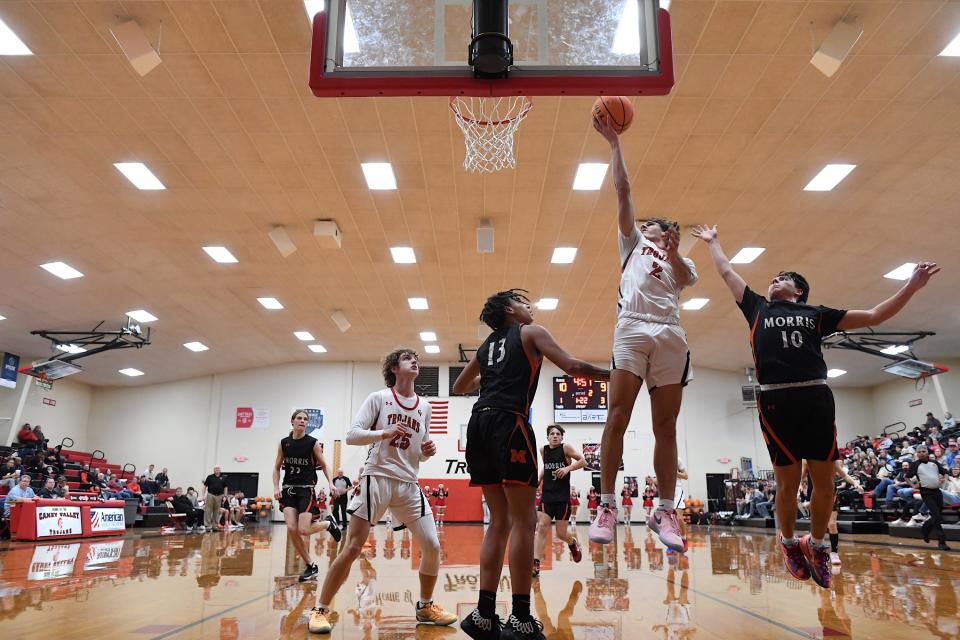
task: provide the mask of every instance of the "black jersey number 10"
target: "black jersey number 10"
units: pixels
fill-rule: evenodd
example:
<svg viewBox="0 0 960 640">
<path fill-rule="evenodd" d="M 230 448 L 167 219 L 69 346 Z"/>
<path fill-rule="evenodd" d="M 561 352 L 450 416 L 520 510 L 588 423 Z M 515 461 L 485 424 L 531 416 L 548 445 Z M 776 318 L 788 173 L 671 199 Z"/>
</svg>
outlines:
<svg viewBox="0 0 960 640">
<path fill-rule="evenodd" d="M 791 332 L 790 331 L 789 340 L 787 331 L 782 331 L 781 334 L 784 349 L 792 346 L 798 348 L 802 347 L 803 343 L 803 338 L 801 332 L 797 330 L 795 330 Z"/>
</svg>

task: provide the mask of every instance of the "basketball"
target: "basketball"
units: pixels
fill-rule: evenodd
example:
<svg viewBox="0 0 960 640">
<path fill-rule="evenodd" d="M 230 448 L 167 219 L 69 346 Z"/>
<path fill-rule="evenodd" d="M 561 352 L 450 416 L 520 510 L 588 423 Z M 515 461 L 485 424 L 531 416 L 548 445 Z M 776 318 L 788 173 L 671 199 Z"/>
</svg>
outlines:
<svg viewBox="0 0 960 640">
<path fill-rule="evenodd" d="M 633 117 L 633 107 L 629 98 L 622 96 L 603 96 L 597 98 L 593 107 L 593 112 L 597 117 L 606 118 L 612 125 L 618 134 L 622 134 L 630 127 Z"/>
</svg>

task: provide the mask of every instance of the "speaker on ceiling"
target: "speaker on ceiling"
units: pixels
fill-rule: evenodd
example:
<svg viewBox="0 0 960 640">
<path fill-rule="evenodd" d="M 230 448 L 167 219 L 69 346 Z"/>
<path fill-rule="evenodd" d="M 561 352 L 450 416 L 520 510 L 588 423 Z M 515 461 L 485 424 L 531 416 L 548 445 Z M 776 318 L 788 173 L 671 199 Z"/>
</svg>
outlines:
<svg viewBox="0 0 960 640">
<path fill-rule="evenodd" d="M 128 20 L 115 26 L 110 29 L 126 57 L 138 74 L 144 76 L 161 63 L 161 58 L 150 42 L 138 23 L 134 20 Z"/>
<path fill-rule="evenodd" d="M 837 22 L 830 33 L 812 57 L 811 63 L 827 77 L 832 77 L 840 67 L 852 48 L 864 32 L 862 26 L 850 19 L 844 19 Z"/>
</svg>

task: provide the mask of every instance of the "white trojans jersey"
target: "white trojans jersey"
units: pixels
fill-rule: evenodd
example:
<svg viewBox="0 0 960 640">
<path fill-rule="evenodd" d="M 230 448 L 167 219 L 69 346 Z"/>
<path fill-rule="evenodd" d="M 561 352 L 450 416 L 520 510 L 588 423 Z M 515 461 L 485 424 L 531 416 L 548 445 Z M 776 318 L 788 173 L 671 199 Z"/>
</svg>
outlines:
<svg viewBox="0 0 960 640">
<path fill-rule="evenodd" d="M 679 325 L 679 295 L 682 287 L 678 286 L 673 268 L 667 259 L 666 252 L 644 237 L 635 224 L 631 235 L 627 238 L 618 231 L 619 249 L 622 271 L 619 291 L 618 318 L 627 317 L 645 321 Z M 688 258 L 682 258 L 694 277 L 686 286 L 694 284 L 697 278 L 694 262 Z"/>
<path fill-rule="evenodd" d="M 408 436 L 391 440 L 377 440 L 369 446 L 368 453 L 364 466 L 364 474 L 391 478 L 406 482 L 417 482 L 420 462 L 421 448 L 423 442 L 430 440 L 429 433 L 431 410 L 429 403 L 417 395 L 408 398 L 397 394 L 393 388 L 387 388 L 370 394 L 361 407 L 351 429 L 382 431 L 396 424 L 402 424 L 409 432 Z"/>
</svg>

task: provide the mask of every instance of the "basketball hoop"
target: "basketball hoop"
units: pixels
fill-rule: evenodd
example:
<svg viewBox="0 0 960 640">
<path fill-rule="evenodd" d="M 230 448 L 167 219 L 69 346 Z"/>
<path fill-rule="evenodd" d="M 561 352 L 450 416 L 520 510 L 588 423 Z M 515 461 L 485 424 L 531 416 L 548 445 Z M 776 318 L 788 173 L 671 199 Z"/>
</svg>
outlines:
<svg viewBox="0 0 960 640">
<path fill-rule="evenodd" d="M 489 173 L 516 166 L 514 154 L 514 135 L 532 107 L 532 100 L 526 96 L 514 96 L 498 98 L 485 98 L 456 96 L 450 98 L 450 108 L 455 114 L 457 123 L 465 137 L 465 151 L 464 168 L 469 171 Z"/>
</svg>

